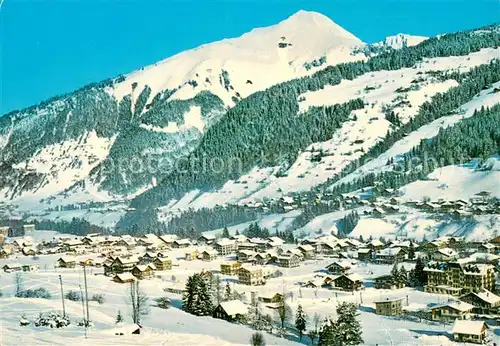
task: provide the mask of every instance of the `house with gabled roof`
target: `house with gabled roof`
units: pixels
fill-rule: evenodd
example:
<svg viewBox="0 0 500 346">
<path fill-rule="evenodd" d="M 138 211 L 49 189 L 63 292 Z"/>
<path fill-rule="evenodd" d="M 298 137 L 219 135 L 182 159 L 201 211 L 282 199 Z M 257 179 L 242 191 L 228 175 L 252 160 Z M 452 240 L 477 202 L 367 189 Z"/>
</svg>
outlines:
<svg viewBox="0 0 500 346">
<path fill-rule="evenodd" d="M 278 262 L 281 267 L 289 268 L 298 267 L 300 264 L 301 259 L 298 255 L 294 254 L 282 254 L 282 255 L 278 257 Z"/>
<path fill-rule="evenodd" d="M 462 301 L 474 305 L 472 312 L 478 314 L 500 314 L 500 297 L 493 293 L 487 290 L 483 290 L 479 292 L 471 292 L 467 293 L 459 298 Z"/>
<path fill-rule="evenodd" d="M 156 267 L 156 270 L 161 271 L 171 270 L 172 268 L 172 261 L 170 258 L 166 257 L 157 257 L 153 260 L 152 264 Z"/>
<path fill-rule="evenodd" d="M 58 267 L 63 268 L 74 268 L 76 265 L 76 261 L 75 257 L 63 256 L 64 257 L 60 257 L 57 261 Z"/>
<path fill-rule="evenodd" d="M 185 239 L 177 239 L 173 241 L 172 246 L 174 248 L 184 248 L 188 247 L 192 245 L 190 240 L 187 238 L 183 238 Z"/>
<path fill-rule="evenodd" d="M 215 235 L 201 235 L 197 240 L 198 245 L 202 245 L 206 246 L 211 245 L 216 241 L 216 239 Z"/>
<path fill-rule="evenodd" d="M 207 249 L 209 250 L 204 250 L 201 254 L 203 262 L 204 261 L 211 261 L 216 259 L 219 257 L 219 253 L 216 250 L 212 249 Z"/>
<path fill-rule="evenodd" d="M 429 310 L 431 314 L 431 319 L 438 321 L 442 320 L 459 319 L 470 319 L 470 316 L 474 307 L 474 306 L 468 303 L 459 301 L 448 301 L 448 302 L 431 307 Z"/>
<path fill-rule="evenodd" d="M 134 282 L 136 281 L 136 277 L 129 272 L 124 272 L 126 273 L 121 273 L 117 274 L 113 277 L 113 281 L 119 283 L 129 283 Z"/>
<path fill-rule="evenodd" d="M 139 280 L 152 278 L 154 275 L 154 269 L 156 269 L 153 265 L 147 264 L 149 265 L 137 265 L 131 270 L 131 274 Z"/>
<path fill-rule="evenodd" d="M 454 250 L 450 248 L 439 248 L 438 250 L 434 252 L 431 256 L 433 260 L 445 262 L 452 261 L 453 261 L 459 258 L 458 253 Z"/>
<path fill-rule="evenodd" d="M 248 312 L 248 306 L 239 300 L 230 300 L 232 301 L 221 302 L 214 310 L 212 314 L 214 318 L 222 319 L 228 321 L 234 321 L 241 317 L 247 316 Z"/>
<path fill-rule="evenodd" d="M 359 274 L 353 273 L 355 274 L 343 274 L 337 277 L 332 280 L 336 289 L 338 289 L 346 291 L 355 291 L 359 290 L 363 288 L 363 279 Z"/>
<path fill-rule="evenodd" d="M 468 342 L 480 344 L 483 344 L 486 338 L 486 332 L 488 327 L 484 321 L 455 320 L 451 333 L 453 334 L 453 340 L 457 342 Z"/>
<path fill-rule="evenodd" d="M 346 261 L 335 261 L 327 266 L 326 268 L 329 273 L 339 275 L 348 273 L 351 269 L 352 268 L 352 264 L 350 262 Z"/>
</svg>

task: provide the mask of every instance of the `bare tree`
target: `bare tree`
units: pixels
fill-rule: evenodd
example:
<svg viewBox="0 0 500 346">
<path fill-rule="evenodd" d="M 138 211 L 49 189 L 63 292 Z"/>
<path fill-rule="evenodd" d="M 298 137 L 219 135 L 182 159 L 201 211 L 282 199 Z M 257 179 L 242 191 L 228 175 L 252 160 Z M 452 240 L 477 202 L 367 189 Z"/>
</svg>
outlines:
<svg viewBox="0 0 500 346">
<path fill-rule="evenodd" d="M 314 345 L 314 342 L 316 338 L 319 334 L 321 319 L 320 315 L 317 313 L 315 313 L 312 320 L 312 325 L 309 329 L 308 333 L 307 334 L 311 341 L 311 344 Z"/>
<path fill-rule="evenodd" d="M 291 320 L 293 316 L 293 312 L 289 305 L 287 304 L 285 299 L 285 295 L 283 295 L 283 297 L 279 302 L 277 309 L 275 311 L 280 323 L 281 323 L 281 328 L 284 328 L 285 322 L 289 321 Z"/>
<path fill-rule="evenodd" d="M 132 282 L 129 288 L 128 293 L 128 302 L 131 306 L 131 316 L 134 323 L 140 324 L 141 318 L 143 316 L 147 316 L 150 312 L 150 308 L 148 303 L 149 297 L 145 293 L 140 287 L 138 281 Z"/>
</svg>

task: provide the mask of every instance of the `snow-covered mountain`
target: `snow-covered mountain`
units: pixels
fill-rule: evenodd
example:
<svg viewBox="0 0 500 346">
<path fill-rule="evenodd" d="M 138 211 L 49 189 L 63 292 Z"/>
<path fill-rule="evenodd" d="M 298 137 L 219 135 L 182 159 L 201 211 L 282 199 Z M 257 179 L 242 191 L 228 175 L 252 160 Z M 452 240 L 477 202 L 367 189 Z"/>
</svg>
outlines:
<svg viewBox="0 0 500 346">
<path fill-rule="evenodd" d="M 320 13 L 300 11 L 277 25 L 255 29 L 239 37 L 208 44 L 184 52 L 126 75 L 99 83 L 20 111 L 16 111 L 0 118 L 0 165 L 4 168 L 0 186 L 0 193 L 4 199 L 32 196 L 36 199 L 46 198 L 68 189 L 79 194 L 78 200 L 93 199 L 97 196 L 88 194 L 88 189 L 101 190 L 100 199 L 106 200 L 133 195 L 155 185 L 171 168 L 178 158 L 185 156 L 195 147 L 208 127 L 217 122 L 226 109 L 253 93 L 284 81 L 313 73 L 325 66 L 365 58 L 361 55 L 352 54 L 354 48 L 364 43 Z M 128 167 L 115 174 L 118 166 L 132 162 L 143 164 L 146 158 L 162 164 L 159 169 L 134 172 Z"/>
<path fill-rule="evenodd" d="M 133 92 L 132 85 L 137 86 L 136 90 L 141 90 L 147 85 L 152 89 L 148 101 L 152 100 L 155 95 L 166 90 L 172 90 L 171 100 L 188 100 L 202 90 L 206 90 L 222 99 L 226 105 L 231 106 L 239 99 L 246 97 L 256 91 L 264 89 L 280 82 L 311 73 L 323 66 L 360 59 L 360 56 L 352 56 L 352 48 L 362 45 L 360 40 L 325 16 L 315 12 L 300 11 L 275 26 L 255 29 L 239 37 L 208 44 L 183 52 L 172 57 L 128 74 L 125 81 L 117 84 L 109 91 L 119 100 Z M 305 68 L 315 60 L 323 58 L 324 62 L 310 68 Z"/>
</svg>

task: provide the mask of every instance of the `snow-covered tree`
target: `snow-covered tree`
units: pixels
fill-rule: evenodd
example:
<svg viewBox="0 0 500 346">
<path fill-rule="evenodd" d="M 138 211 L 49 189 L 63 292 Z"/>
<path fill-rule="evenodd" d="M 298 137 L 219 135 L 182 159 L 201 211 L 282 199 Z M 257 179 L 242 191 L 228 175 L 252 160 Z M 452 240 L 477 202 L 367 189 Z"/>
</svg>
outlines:
<svg viewBox="0 0 500 346">
<path fill-rule="evenodd" d="M 315 313 L 313 317 L 312 324 L 308 331 L 307 335 L 311 341 L 311 343 L 313 346 L 316 339 L 319 334 L 320 330 L 321 318 L 319 314 L 317 313 Z"/>
<path fill-rule="evenodd" d="M 306 329 L 307 321 L 307 316 L 305 312 L 304 312 L 301 304 L 299 304 L 297 308 L 295 320 L 295 326 L 299 333 L 299 340 L 301 341 L 303 334 Z"/>
<path fill-rule="evenodd" d="M 183 297 L 183 306 L 185 311 L 192 314 L 199 316 L 211 315 L 213 308 L 212 298 L 209 289 L 209 285 L 206 281 L 201 275 L 197 273 L 189 277 L 186 286 L 186 292 Z"/>
<path fill-rule="evenodd" d="M 232 300 L 232 295 L 231 288 L 229 282 L 226 283 L 224 299 L 226 301 Z"/>
<path fill-rule="evenodd" d="M 228 227 L 224 227 L 223 231 L 222 232 L 222 237 L 225 238 L 229 238 L 230 236 L 229 232 L 227 228 Z"/>
</svg>

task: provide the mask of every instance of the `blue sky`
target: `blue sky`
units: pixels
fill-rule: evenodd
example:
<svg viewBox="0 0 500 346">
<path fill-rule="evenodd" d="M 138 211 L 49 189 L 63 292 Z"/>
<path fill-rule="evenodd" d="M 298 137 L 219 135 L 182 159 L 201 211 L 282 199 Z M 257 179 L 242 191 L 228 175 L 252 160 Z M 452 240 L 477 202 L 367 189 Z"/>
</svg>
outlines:
<svg viewBox="0 0 500 346">
<path fill-rule="evenodd" d="M 366 42 L 378 41 L 389 35 L 401 32 L 427 36 L 476 27 L 500 21 L 500 2 L 496 0 L 328 0 L 321 1 L 269 0 L 227 0 L 214 1 L 174 0 L 4 0 L 0 13 L 0 115 L 15 109 L 27 107 L 55 95 L 71 91 L 84 85 L 118 75 L 158 61 L 181 51 L 224 38 L 238 36 L 256 27 L 273 25 L 301 9 L 321 12 Z"/>
</svg>

